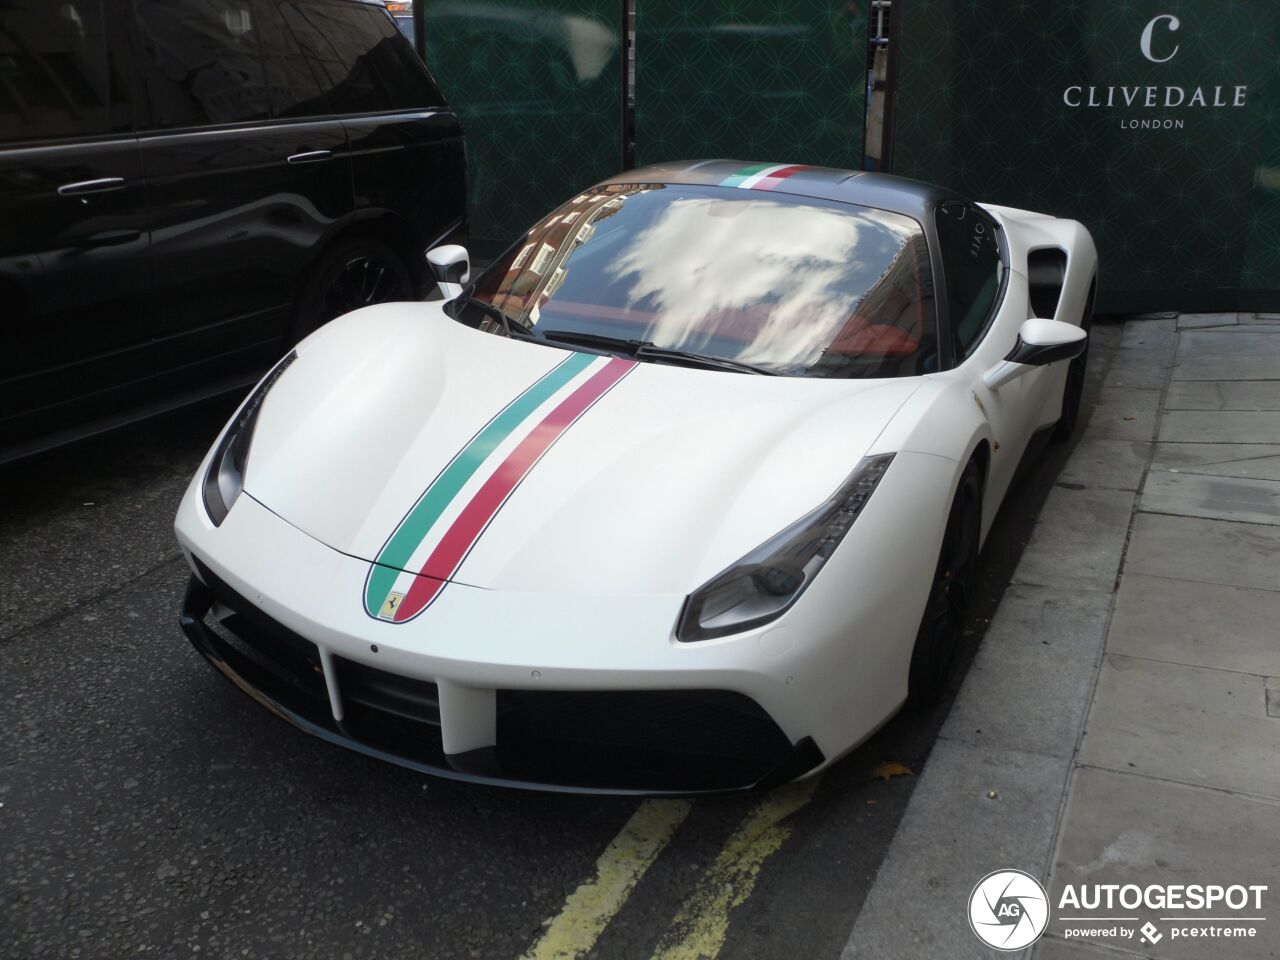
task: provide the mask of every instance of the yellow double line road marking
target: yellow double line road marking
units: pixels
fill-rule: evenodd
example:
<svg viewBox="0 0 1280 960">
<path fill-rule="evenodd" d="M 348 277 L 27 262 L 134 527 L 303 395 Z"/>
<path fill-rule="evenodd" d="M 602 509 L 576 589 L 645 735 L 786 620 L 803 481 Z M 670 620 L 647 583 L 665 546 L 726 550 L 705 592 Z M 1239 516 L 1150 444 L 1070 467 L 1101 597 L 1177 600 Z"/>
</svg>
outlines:
<svg viewBox="0 0 1280 960">
<path fill-rule="evenodd" d="M 684 903 L 654 954 L 654 960 L 714 960 L 724 946 L 731 910 L 745 902 L 753 891 L 763 862 L 780 848 L 792 832 L 792 825 L 782 822 L 811 799 L 820 779 L 816 777 L 777 789 L 764 797 L 740 824 Z"/>
<path fill-rule="evenodd" d="M 745 902 L 753 891 L 763 862 L 784 845 L 793 827 L 783 821 L 810 801 L 821 778 L 814 778 L 782 787 L 761 798 L 736 829 L 680 908 L 654 956 L 654 960 L 714 960 L 724 945 L 731 910 Z M 567 897 L 560 912 L 546 924 L 544 932 L 521 960 L 575 960 L 590 951 L 651 864 L 655 861 L 693 808 L 689 801 L 653 800 L 643 801 L 597 861 L 596 874 Z"/>
<path fill-rule="evenodd" d="M 581 956 L 591 949 L 609 922 L 625 902 L 631 891 L 687 816 L 692 806 L 691 802 L 676 800 L 647 800 L 642 803 L 597 861 L 596 876 L 578 887 L 566 900 L 560 913 L 550 921 L 542 935 L 521 960 L 570 960 Z"/>
</svg>

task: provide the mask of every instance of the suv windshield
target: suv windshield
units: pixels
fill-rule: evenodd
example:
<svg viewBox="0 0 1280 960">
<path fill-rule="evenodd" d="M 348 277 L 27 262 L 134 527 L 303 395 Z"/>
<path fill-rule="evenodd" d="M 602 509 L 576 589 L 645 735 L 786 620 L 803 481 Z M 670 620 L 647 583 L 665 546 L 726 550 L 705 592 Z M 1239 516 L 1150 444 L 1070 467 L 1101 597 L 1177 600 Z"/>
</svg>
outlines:
<svg viewBox="0 0 1280 960">
<path fill-rule="evenodd" d="M 935 369 L 935 319 L 926 240 L 918 224 L 908 217 L 868 207 L 740 189 L 685 185 L 612 183 L 580 195 L 545 218 L 480 276 L 468 293 L 482 305 L 461 303 L 460 318 L 483 329 L 504 332 L 491 307 L 503 312 L 516 332 L 568 340 L 575 334 L 588 334 L 733 361 L 782 375 L 835 378 L 912 376 Z"/>
</svg>

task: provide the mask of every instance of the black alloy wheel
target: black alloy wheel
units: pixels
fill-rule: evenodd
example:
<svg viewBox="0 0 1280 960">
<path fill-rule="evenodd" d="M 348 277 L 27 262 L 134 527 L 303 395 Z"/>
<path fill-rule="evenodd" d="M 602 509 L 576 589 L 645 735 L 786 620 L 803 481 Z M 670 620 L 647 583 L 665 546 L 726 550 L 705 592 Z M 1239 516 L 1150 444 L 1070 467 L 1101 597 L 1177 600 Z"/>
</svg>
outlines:
<svg viewBox="0 0 1280 960">
<path fill-rule="evenodd" d="M 351 311 L 374 304 L 408 299 L 408 288 L 399 263 L 383 259 L 375 255 L 364 255 L 348 260 L 331 282 L 325 293 L 320 319 L 324 323 Z"/>
<path fill-rule="evenodd" d="M 1065 383 L 1060 417 L 1054 429 L 1054 439 L 1064 441 L 1070 438 L 1074 432 L 1078 419 L 1083 396 L 1087 371 L 1088 343 L 1081 354 L 1069 362 Z"/>
<path fill-rule="evenodd" d="M 1064 441 L 1070 438 L 1074 432 L 1078 419 L 1086 382 L 1089 345 L 1087 339 L 1085 347 L 1079 356 L 1070 361 L 1065 382 L 1060 418 L 1054 430 L 1054 438 L 1059 441 Z M 1088 334 L 1091 328 L 1095 288 L 1091 286 L 1082 316 L 1082 327 Z"/>
<path fill-rule="evenodd" d="M 940 555 L 911 658 L 908 681 L 908 703 L 917 708 L 929 707 L 938 701 L 945 691 L 951 666 L 957 652 L 975 580 L 981 524 L 983 478 L 978 463 L 971 459 L 961 476 L 946 525 Z"/>
<path fill-rule="evenodd" d="M 325 254 L 316 265 L 298 305 L 292 333 L 295 342 L 331 320 L 355 310 L 375 304 L 415 299 L 413 279 L 402 258 L 387 244 L 372 238 L 355 238 L 339 244 Z"/>
</svg>

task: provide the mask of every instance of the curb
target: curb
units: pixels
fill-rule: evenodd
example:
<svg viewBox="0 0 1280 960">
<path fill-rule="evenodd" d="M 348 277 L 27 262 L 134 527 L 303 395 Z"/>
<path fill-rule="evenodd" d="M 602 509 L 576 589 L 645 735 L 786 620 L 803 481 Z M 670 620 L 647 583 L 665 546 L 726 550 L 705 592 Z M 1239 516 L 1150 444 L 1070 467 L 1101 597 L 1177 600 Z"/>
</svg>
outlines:
<svg viewBox="0 0 1280 960">
<path fill-rule="evenodd" d="M 1125 322 L 1091 414 L 1041 512 L 1031 538 L 946 719 L 841 956 L 843 960 L 918 960 L 922 957 L 988 960 L 997 954 L 968 932 L 968 899 L 975 883 L 994 869 L 1013 868 L 1047 879 L 1074 761 L 1092 698 L 1111 618 L 1117 580 L 1142 485 L 1153 454 L 1157 420 L 1173 360 L 1174 322 L 1163 317 Z M 1110 460 L 1108 445 L 1127 445 L 1131 453 L 1140 444 L 1146 448 L 1123 470 Z M 1139 344 L 1139 330 L 1156 340 L 1155 348 Z"/>
</svg>

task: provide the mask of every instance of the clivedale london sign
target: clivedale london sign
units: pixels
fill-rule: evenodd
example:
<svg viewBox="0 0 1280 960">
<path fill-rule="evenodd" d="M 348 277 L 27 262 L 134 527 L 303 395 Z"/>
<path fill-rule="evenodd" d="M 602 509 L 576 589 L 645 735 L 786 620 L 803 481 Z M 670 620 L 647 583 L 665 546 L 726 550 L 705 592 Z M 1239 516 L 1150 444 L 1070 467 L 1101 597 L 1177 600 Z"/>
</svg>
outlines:
<svg viewBox="0 0 1280 960">
<path fill-rule="evenodd" d="M 1245 107 L 1248 89 L 1247 84 L 1188 87 L 1184 85 L 1096 86 L 1071 85 L 1065 88 L 1061 97 L 1068 108 L 1135 108 L 1140 110 L 1189 108 L 1220 109 Z M 1165 64 L 1174 60 L 1180 48 L 1176 35 L 1182 25 L 1178 16 L 1162 13 L 1146 23 L 1139 40 L 1139 48 L 1144 58 L 1154 64 Z M 1119 120 L 1120 129 L 1183 129 L 1185 119 L 1178 117 L 1143 117 L 1125 116 Z"/>
</svg>

